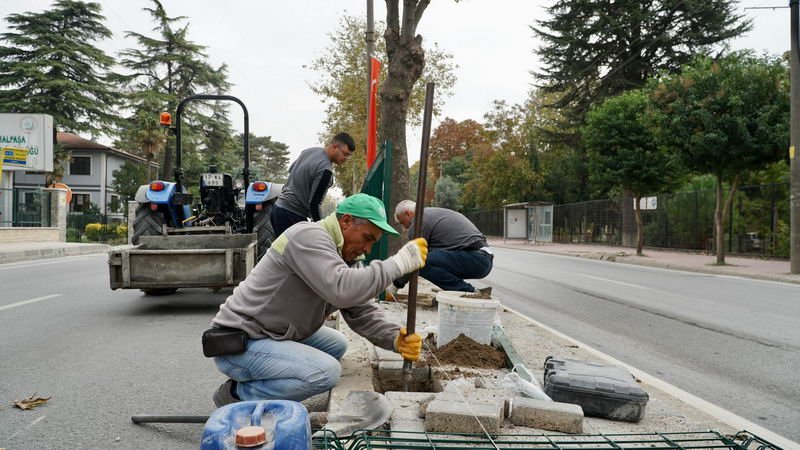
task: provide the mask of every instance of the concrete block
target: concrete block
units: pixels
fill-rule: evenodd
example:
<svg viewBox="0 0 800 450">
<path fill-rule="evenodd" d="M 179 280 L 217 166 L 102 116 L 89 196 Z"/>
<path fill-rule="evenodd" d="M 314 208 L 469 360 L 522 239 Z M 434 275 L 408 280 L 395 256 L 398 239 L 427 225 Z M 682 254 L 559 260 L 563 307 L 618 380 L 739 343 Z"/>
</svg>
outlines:
<svg viewBox="0 0 800 450">
<path fill-rule="evenodd" d="M 413 432 L 425 432 L 423 415 L 420 410 L 435 398 L 433 393 L 413 392 L 396 392 L 392 391 L 385 393 L 386 398 L 390 401 L 393 407 L 393 411 L 390 420 L 390 429 L 394 431 Z M 409 436 L 402 433 L 396 433 L 391 436 L 400 438 Z"/>
<path fill-rule="evenodd" d="M 522 397 L 513 397 L 510 418 L 513 424 L 526 427 L 568 433 L 583 433 L 583 410 L 579 405 L 557 402 L 553 402 Z"/>
<path fill-rule="evenodd" d="M 503 404 L 498 402 L 471 402 L 467 404 L 462 400 L 456 401 L 436 399 L 429 404 L 426 412 L 425 423 L 425 430 L 431 432 L 470 433 L 482 433 L 484 429 L 489 433 L 499 433 L 502 421 Z"/>
</svg>

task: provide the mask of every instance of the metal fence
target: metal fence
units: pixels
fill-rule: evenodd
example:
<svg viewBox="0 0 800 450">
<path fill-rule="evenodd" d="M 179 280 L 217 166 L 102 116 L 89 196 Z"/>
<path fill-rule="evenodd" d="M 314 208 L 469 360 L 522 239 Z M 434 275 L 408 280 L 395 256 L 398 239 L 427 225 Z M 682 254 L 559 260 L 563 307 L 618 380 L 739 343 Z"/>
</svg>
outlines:
<svg viewBox="0 0 800 450">
<path fill-rule="evenodd" d="M 737 189 L 727 219 L 725 234 L 725 244 L 727 253 L 750 254 L 774 257 L 789 257 L 790 219 L 789 182 L 755 186 L 748 186 Z M 644 245 L 653 248 L 684 249 L 711 252 L 715 251 L 713 239 L 714 231 L 715 192 L 710 190 L 684 193 L 664 194 L 648 199 L 641 213 L 644 227 Z M 636 234 L 633 198 L 590 201 L 554 206 L 553 242 L 588 243 L 634 246 Z M 502 236 L 503 209 L 494 209 L 466 214 L 485 235 Z"/>
<path fill-rule="evenodd" d="M 90 212 L 70 212 L 67 216 L 67 242 L 82 242 L 116 244 L 124 244 L 127 240 L 127 215 L 120 219 L 117 215 L 109 219 L 109 216 Z"/>
<path fill-rule="evenodd" d="M 51 192 L 34 189 L 0 189 L 0 226 L 5 227 L 49 227 L 51 218 Z"/>
</svg>

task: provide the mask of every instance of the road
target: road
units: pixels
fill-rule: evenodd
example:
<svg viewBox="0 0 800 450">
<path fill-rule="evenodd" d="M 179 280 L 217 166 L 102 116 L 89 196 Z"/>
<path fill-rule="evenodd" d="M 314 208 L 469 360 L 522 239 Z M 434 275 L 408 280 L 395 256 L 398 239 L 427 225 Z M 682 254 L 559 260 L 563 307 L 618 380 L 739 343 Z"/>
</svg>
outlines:
<svg viewBox="0 0 800 450">
<path fill-rule="evenodd" d="M 209 359 L 203 357 L 199 339 L 230 290 L 215 294 L 208 290 L 185 290 L 168 297 L 143 297 L 139 291 L 111 291 L 108 287 L 106 255 L 97 255 L 0 265 L 0 402 L 0 448 L 18 449 L 67 448 L 142 448 L 197 449 L 203 425 L 133 425 L 129 418 L 136 414 L 208 414 L 215 409 L 210 395 L 224 379 Z M 51 398 L 48 405 L 25 411 L 12 406 L 12 401 L 34 394 Z"/>
<path fill-rule="evenodd" d="M 200 335 L 230 291 L 183 290 L 169 297 L 145 297 L 138 291 L 109 291 L 105 255 L 98 255 L 0 265 L 0 448 L 17 449 L 62 448 L 197 448 L 203 426 L 195 424 L 133 425 L 129 418 L 136 414 L 208 414 L 214 409 L 210 394 L 225 379 L 201 353 Z M 497 248 L 496 267 L 488 280 L 502 302 L 556 329 L 677 386 L 796 441 L 800 439 L 796 425 L 800 422 L 800 357 L 800 336 L 796 326 L 800 311 L 800 286 L 661 270 Z M 26 412 L 11 406 L 11 401 L 35 394 L 52 398 L 47 405 Z"/>
<path fill-rule="evenodd" d="M 732 277 L 674 271 L 503 248 L 496 250 L 494 270 L 484 282 L 494 287 L 494 293 L 503 304 L 601 351 L 792 440 L 800 442 L 800 369 L 800 286 Z"/>
</svg>

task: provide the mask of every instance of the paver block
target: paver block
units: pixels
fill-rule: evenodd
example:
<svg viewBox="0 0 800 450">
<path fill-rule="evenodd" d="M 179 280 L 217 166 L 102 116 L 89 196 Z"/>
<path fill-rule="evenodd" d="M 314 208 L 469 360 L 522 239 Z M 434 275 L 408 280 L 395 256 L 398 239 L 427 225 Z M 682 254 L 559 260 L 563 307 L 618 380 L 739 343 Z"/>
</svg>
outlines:
<svg viewBox="0 0 800 450">
<path fill-rule="evenodd" d="M 432 432 L 471 433 L 482 433 L 484 430 L 489 433 L 498 433 L 502 422 L 503 402 L 471 402 L 467 404 L 462 400 L 457 401 L 436 399 L 428 405 L 425 417 L 425 430 Z"/>
<path fill-rule="evenodd" d="M 583 433 L 583 410 L 579 405 L 526 398 L 522 397 L 513 397 L 510 419 L 514 425 L 567 433 Z"/>
</svg>

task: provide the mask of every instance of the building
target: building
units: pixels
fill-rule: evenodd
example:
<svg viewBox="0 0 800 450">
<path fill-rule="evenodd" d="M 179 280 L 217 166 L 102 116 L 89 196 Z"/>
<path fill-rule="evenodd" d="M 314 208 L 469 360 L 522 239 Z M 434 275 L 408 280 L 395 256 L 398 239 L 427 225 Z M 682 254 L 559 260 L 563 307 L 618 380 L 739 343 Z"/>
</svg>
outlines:
<svg viewBox="0 0 800 450">
<path fill-rule="evenodd" d="M 61 182 L 69 186 L 72 191 L 69 212 L 83 212 L 88 210 L 92 204 L 97 206 L 101 214 L 107 214 L 109 220 L 122 219 L 124 215 L 124 206 L 112 185 L 114 178 L 112 173 L 128 161 L 151 166 L 153 173 L 159 168 L 157 164 L 144 158 L 86 139 L 71 133 L 59 132 L 57 136 L 57 143 L 62 145 L 71 152 L 71 161 L 67 164 Z M 19 171 L 15 174 L 13 188 L 22 191 L 46 187 L 46 172 Z"/>
</svg>

